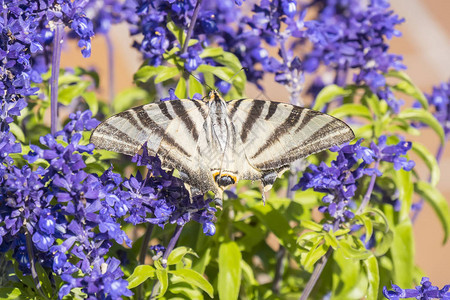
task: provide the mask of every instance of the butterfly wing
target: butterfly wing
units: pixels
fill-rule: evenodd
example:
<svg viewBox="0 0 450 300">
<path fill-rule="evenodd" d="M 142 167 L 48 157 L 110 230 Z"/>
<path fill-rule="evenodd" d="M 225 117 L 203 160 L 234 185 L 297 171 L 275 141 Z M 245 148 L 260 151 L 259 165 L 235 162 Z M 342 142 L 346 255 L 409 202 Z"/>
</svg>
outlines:
<svg viewBox="0 0 450 300">
<path fill-rule="evenodd" d="M 354 135 L 350 127 L 344 122 L 329 115 L 305 108 L 284 103 L 249 99 L 241 99 L 228 102 L 228 111 L 236 132 L 241 141 L 248 163 L 254 170 L 246 170 L 241 179 L 262 179 L 264 184 L 264 176 L 284 170 L 291 163 L 298 159 L 309 155 L 352 140 Z M 260 174 L 261 178 L 255 178 L 255 170 Z"/>
<path fill-rule="evenodd" d="M 190 100 L 174 100 L 145 105 L 133 108 L 115 115 L 102 122 L 93 132 L 90 140 L 97 148 L 104 149 L 129 155 L 135 155 L 142 147 L 145 141 L 150 155 L 159 155 L 163 168 L 177 168 L 183 176 L 183 180 L 203 192 L 216 189 L 210 173 L 209 167 L 204 163 L 198 150 L 198 142 L 206 140 L 203 126 L 207 118 L 207 106 L 202 101 Z"/>
</svg>

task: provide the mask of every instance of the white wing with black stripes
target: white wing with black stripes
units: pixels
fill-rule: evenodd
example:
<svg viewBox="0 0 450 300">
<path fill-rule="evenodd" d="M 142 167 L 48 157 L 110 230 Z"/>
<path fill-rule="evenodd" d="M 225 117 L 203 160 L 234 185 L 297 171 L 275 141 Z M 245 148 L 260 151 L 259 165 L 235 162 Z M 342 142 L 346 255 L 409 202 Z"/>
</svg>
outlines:
<svg viewBox="0 0 450 300">
<path fill-rule="evenodd" d="M 184 176 L 184 181 L 198 188 L 201 192 L 216 191 L 216 186 L 210 175 L 209 169 L 201 157 L 201 153 L 197 152 L 197 144 L 201 141 L 206 144 L 205 130 L 203 126 L 207 118 L 207 105 L 201 101 L 189 100 L 175 100 L 146 105 L 133 108 L 115 115 L 102 122 L 92 133 L 90 141 L 98 148 L 125 154 L 133 156 L 140 150 L 145 142 L 150 155 L 159 155 L 163 167 L 169 169 L 177 168 Z"/>
<path fill-rule="evenodd" d="M 178 168 L 183 180 L 189 185 L 194 194 L 212 191 L 221 199 L 223 189 L 241 179 L 261 180 L 266 190 L 272 185 L 276 178 L 282 174 L 293 161 L 336 145 L 352 140 L 355 136 L 349 126 L 336 118 L 316 111 L 283 103 L 249 99 L 242 99 L 225 102 L 216 91 L 212 91 L 206 101 L 192 100 L 175 100 L 141 106 L 120 113 L 106 120 L 95 129 L 90 140 L 96 147 L 130 155 L 135 155 L 146 141 L 150 155 L 158 155 L 161 159 L 163 168 Z"/>
<path fill-rule="evenodd" d="M 346 142 L 354 138 L 354 134 L 348 125 L 342 121 L 329 115 L 305 108 L 284 103 L 249 99 L 242 99 L 228 102 L 232 122 L 243 144 L 248 161 L 253 167 L 259 170 L 277 169 L 289 164 L 298 159 Z"/>
</svg>

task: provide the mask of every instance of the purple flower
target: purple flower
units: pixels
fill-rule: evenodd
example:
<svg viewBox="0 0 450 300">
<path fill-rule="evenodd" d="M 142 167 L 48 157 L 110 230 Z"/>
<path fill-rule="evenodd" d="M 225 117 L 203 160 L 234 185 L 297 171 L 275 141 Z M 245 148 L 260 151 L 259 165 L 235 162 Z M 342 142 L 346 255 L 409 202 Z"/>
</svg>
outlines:
<svg viewBox="0 0 450 300">
<path fill-rule="evenodd" d="M 406 171 L 411 171 L 414 166 L 415 166 L 415 162 L 404 157 L 401 155 L 406 155 L 412 146 L 411 142 L 400 141 L 398 144 L 388 146 L 386 145 L 387 137 L 383 135 L 378 140 L 378 145 L 372 142 L 370 147 L 378 158 L 382 161 L 390 162 L 394 164 L 394 169 L 398 171 L 403 168 Z"/>
<path fill-rule="evenodd" d="M 201 47 L 195 45 L 188 48 L 187 53 L 180 55 L 180 57 L 185 59 L 186 61 L 185 66 L 186 70 L 190 72 L 195 71 L 198 67 L 199 65 L 203 63 L 203 61 L 199 56 L 199 51 L 201 51 Z"/>
<path fill-rule="evenodd" d="M 450 131 L 450 109 L 449 111 L 450 103 L 450 93 L 449 82 L 443 82 L 438 86 L 434 86 L 432 94 L 427 94 L 426 96 L 430 104 L 434 109 L 434 115 L 441 124 L 444 129 L 445 135 L 446 133 L 446 137 Z"/>
<path fill-rule="evenodd" d="M 347 69 L 356 69 L 357 73 L 353 78 L 356 83 L 364 83 L 368 85 L 375 91 L 386 84 L 382 74 L 392 68 L 397 70 L 405 68 L 401 61 L 401 57 L 387 52 L 389 47 L 385 40 L 402 34 L 394 27 L 404 21 L 390 11 L 388 6 L 372 1 L 367 7 L 359 1 L 315 1 L 316 6 L 320 4 L 322 8 L 317 21 L 304 22 L 308 29 L 306 34 L 313 43 L 313 49 L 305 59 L 305 70 L 312 73 L 319 66 L 318 62 L 321 61 L 326 65 L 336 70 L 336 84 L 345 85 Z"/>
<path fill-rule="evenodd" d="M 348 210 L 348 205 L 356 193 L 358 181 L 362 176 L 366 175 L 365 166 L 371 163 L 375 160 L 375 155 L 373 151 L 368 148 L 361 146 L 362 140 L 358 140 L 355 144 L 348 144 L 341 147 L 334 147 L 330 150 L 339 152 L 336 160 L 332 161 L 329 167 L 323 162 L 318 166 L 312 165 L 308 166 L 312 173 L 304 173 L 298 184 L 294 186 L 294 190 L 299 189 L 305 190 L 312 187 L 315 191 L 327 193 L 322 200 L 326 205 L 319 207 L 319 211 L 326 213 L 334 219 L 343 222 L 354 217 L 354 214 Z M 359 159 L 364 160 L 359 164 Z"/>
<path fill-rule="evenodd" d="M 401 299 L 405 298 L 428 299 L 450 299 L 450 285 L 446 285 L 441 289 L 435 286 L 433 286 L 428 277 L 423 277 L 421 281 L 421 285 L 415 287 L 415 289 L 403 289 L 396 285 L 392 283 L 392 290 L 388 290 L 386 286 L 383 287 L 383 294 L 385 298 L 393 300 Z"/>
</svg>

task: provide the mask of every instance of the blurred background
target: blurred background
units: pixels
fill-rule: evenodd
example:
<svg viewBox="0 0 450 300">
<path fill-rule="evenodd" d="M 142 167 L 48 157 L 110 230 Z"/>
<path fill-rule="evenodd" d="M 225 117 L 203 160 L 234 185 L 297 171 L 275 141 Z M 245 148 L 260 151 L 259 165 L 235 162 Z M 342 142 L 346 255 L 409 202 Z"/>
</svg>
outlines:
<svg viewBox="0 0 450 300">
<path fill-rule="evenodd" d="M 403 33 L 402 37 L 393 39 L 390 43 L 391 47 L 390 53 L 403 55 L 404 63 L 408 68 L 406 71 L 413 81 L 417 85 L 426 93 L 431 93 L 433 86 L 450 79 L 450 19 L 448 15 L 450 11 L 450 0 L 391 0 L 391 5 L 395 13 L 407 20 L 397 28 Z M 416 252 L 416 262 L 433 283 L 441 288 L 446 284 L 450 284 L 450 241 L 446 245 L 442 244 L 444 235 L 436 215 L 427 203 L 414 224 Z M 114 89 L 116 93 L 133 86 L 133 75 L 141 64 L 141 58 L 138 52 L 131 47 L 132 42 L 126 25 L 113 26 L 111 34 L 114 46 L 115 74 L 115 84 Z M 93 38 L 91 57 L 86 59 L 81 56 L 79 49 L 74 42 L 67 42 L 62 58 L 62 67 L 69 67 L 82 66 L 86 68 L 95 68 L 100 74 L 100 95 L 102 99 L 107 99 L 109 89 L 107 80 L 110 70 L 108 70 L 106 40 L 100 35 Z M 248 85 L 247 96 L 253 98 L 257 97 L 272 100 L 283 101 L 283 97 L 287 100 L 288 94 L 284 87 L 276 83 L 271 76 L 266 76 L 262 84 L 266 90 L 266 95 L 262 96 L 260 92 L 253 86 Z M 438 187 L 450 204 L 450 149 L 447 145 L 441 161 L 441 178 Z M 412 137 L 412 140 L 419 140 L 435 153 L 438 147 L 438 137 L 430 130 L 424 130 L 421 137 Z M 425 176 L 427 171 L 424 166 L 418 165 L 416 170 Z"/>
</svg>

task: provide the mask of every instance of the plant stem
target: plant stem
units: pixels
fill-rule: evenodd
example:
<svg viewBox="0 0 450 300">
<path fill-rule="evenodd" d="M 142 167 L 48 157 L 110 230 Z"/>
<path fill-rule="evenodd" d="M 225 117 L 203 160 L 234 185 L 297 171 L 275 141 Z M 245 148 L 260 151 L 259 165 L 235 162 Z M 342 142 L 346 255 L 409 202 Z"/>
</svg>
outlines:
<svg viewBox="0 0 450 300">
<path fill-rule="evenodd" d="M 356 212 L 356 214 L 361 214 L 365 208 L 368 204 L 369 203 L 371 194 L 372 194 L 376 179 L 377 175 L 378 174 L 374 173 L 371 178 L 368 188 L 365 195 L 364 196 L 360 206 Z M 380 160 L 377 160 L 375 163 L 374 169 L 378 169 Z"/>
<path fill-rule="evenodd" d="M 329 247 L 326 253 L 316 265 L 312 274 L 300 298 L 300 300 L 304 300 L 308 299 L 309 296 L 312 291 L 322 272 L 327 262 L 333 251 L 333 247 Z"/>
<path fill-rule="evenodd" d="M 195 7 L 188 30 L 185 41 L 184 41 L 182 49 L 180 55 L 184 54 L 187 50 L 190 38 L 191 38 L 194 28 L 198 15 L 202 1 L 203 0 L 198 0 Z"/>
<path fill-rule="evenodd" d="M 38 275 L 36 269 L 36 267 L 34 259 L 33 247 L 32 238 L 30 232 L 26 229 L 25 228 L 26 245 L 28 256 L 30 263 L 31 275 L 34 282 L 37 290 L 40 295 L 43 299 L 50 299 L 45 294 L 42 289 Z"/>
<path fill-rule="evenodd" d="M 162 264 L 165 268 L 167 265 L 167 259 L 169 255 L 174 248 L 179 238 L 184 225 L 177 225 L 175 229 L 174 233 L 170 241 L 162 258 Z"/>
<path fill-rule="evenodd" d="M 314 287 L 318 280 L 332 253 L 333 253 L 333 248 L 330 246 L 324 256 L 322 256 L 321 261 L 317 263 L 309 280 L 300 298 L 300 300 L 307 300 Z M 339 227 L 340 222 L 339 220 L 335 220 L 333 227 L 333 231 L 337 231 Z"/>
<path fill-rule="evenodd" d="M 284 246 L 280 245 L 276 255 L 276 263 L 274 279 L 272 285 L 272 290 L 275 295 L 279 295 L 281 287 L 281 283 L 284 271 L 285 262 L 284 264 L 286 253 L 286 249 Z"/>
<path fill-rule="evenodd" d="M 56 24 L 53 42 L 52 66 L 52 70 L 50 86 L 51 90 L 51 134 L 55 135 L 57 130 L 58 124 L 58 83 L 60 63 L 61 53 L 62 44 L 63 40 L 64 24 L 58 22 Z"/>
<path fill-rule="evenodd" d="M 154 226 L 154 224 L 152 224 L 148 223 L 142 242 L 139 257 L 139 265 L 141 265 L 145 264 L 145 262 L 148 246 L 152 233 Z M 138 286 L 137 293 L 137 299 L 139 300 L 143 300 L 144 298 L 143 290 L 143 286 L 142 284 Z"/>
<path fill-rule="evenodd" d="M 291 65 L 291 61 L 289 61 L 285 45 L 285 39 L 279 35 L 278 39 L 280 46 L 280 52 L 284 63 L 286 67 L 285 73 L 290 77 L 288 79 L 289 85 L 287 88 L 290 94 L 290 103 L 297 106 L 304 106 L 304 102 L 300 99 L 300 95 L 302 88 L 301 84 L 302 80 L 300 79 L 301 73 L 296 70 L 290 70 Z"/>
<path fill-rule="evenodd" d="M 149 223 L 145 233 L 143 239 L 141 246 L 141 248 L 139 258 L 139 263 L 140 265 L 145 264 L 145 260 L 147 252 L 148 247 L 154 226 L 154 224 L 151 224 Z"/>
<path fill-rule="evenodd" d="M 109 33 L 108 33 L 104 35 L 106 40 L 108 55 L 108 68 L 109 74 L 108 79 L 109 83 L 108 92 L 108 104 L 110 113 L 114 113 L 113 105 L 113 101 L 115 96 L 115 75 L 114 54 L 114 48 Z"/>
</svg>

